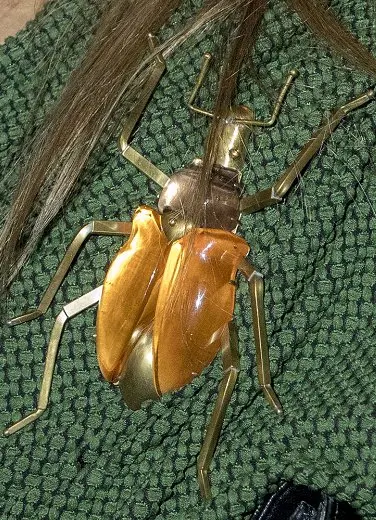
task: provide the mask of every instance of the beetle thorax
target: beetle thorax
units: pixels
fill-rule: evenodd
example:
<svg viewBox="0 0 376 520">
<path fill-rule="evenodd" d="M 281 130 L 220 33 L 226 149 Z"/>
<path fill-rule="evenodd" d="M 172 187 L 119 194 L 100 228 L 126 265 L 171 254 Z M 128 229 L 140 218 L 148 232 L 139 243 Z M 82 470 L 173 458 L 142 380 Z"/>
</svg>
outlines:
<svg viewBox="0 0 376 520">
<path fill-rule="evenodd" d="M 196 159 L 190 166 L 173 174 L 162 190 L 158 203 L 158 209 L 162 216 L 164 230 L 169 239 L 175 240 L 185 234 L 193 227 L 197 226 L 197 222 L 188 222 L 186 216 L 191 214 L 192 194 L 199 185 L 202 163 L 201 159 Z M 205 222 L 198 223 L 199 227 L 222 229 L 233 232 L 237 226 L 239 218 L 239 196 L 240 190 L 237 171 L 227 168 L 215 166 L 208 191 L 208 196 L 204 202 L 205 206 Z"/>
</svg>

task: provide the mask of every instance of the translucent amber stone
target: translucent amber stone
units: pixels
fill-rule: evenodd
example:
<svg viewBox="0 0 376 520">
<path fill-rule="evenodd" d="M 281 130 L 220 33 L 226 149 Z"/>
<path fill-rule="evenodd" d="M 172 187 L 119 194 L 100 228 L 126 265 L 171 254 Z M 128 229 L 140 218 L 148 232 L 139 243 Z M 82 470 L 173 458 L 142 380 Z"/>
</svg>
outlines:
<svg viewBox="0 0 376 520">
<path fill-rule="evenodd" d="M 166 263 L 160 285 L 155 314 L 153 339 L 155 386 L 161 394 L 178 389 L 188 383 L 210 363 L 220 348 L 221 338 L 227 323 L 232 319 L 235 299 L 235 289 L 234 282 L 240 261 L 248 254 L 249 247 L 243 239 L 229 232 L 217 229 L 196 229 L 172 244 Z"/>
<path fill-rule="evenodd" d="M 167 240 L 161 228 L 160 217 L 158 213 L 149 207 L 140 207 L 135 214 L 132 225 L 132 232 L 128 240 L 120 250 L 111 265 L 105 278 L 101 300 L 99 306 L 97 320 L 97 352 L 99 367 L 105 379 L 113 382 L 117 381 L 122 370 L 126 363 L 134 342 L 130 341 L 137 328 L 141 316 L 149 300 L 151 292 L 156 282 L 161 276 L 163 272 L 168 245 Z"/>
</svg>

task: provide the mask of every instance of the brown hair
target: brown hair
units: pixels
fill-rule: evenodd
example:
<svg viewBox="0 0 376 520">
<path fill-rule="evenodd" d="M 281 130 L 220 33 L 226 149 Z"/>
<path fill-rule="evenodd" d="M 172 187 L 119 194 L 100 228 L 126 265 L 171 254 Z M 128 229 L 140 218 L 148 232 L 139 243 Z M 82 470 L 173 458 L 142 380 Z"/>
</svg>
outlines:
<svg viewBox="0 0 376 520">
<path fill-rule="evenodd" d="M 182 0 L 110 0 L 107 9 L 99 21 L 96 34 L 82 63 L 72 75 L 59 101 L 30 147 L 22 165 L 22 173 L 11 207 L 0 236 L 0 274 L 4 284 L 9 283 L 26 260 L 48 225 L 65 203 L 86 163 L 104 130 L 115 128 L 114 116 L 121 103 L 122 110 L 126 113 L 134 102 L 141 86 L 148 74 L 153 57 L 148 48 L 147 33 L 156 34 L 180 5 Z M 266 0 L 205 0 L 201 9 L 195 13 L 183 29 L 155 50 L 167 57 L 179 45 L 196 32 L 210 28 L 212 23 L 230 18 L 239 28 L 232 42 L 220 84 L 214 112 L 216 116 L 210 132 L 204 159 L 203 180 L 200 188 L 201 196 L 205 195 L 215 156 L 215 149 L 223 116 L 230 105 L 236 88 L 237 73 L 246 55 L 252 51 L 256 39 L 257 31 L 268 5 Z M 376 76 L 376 60 L 366 48 L 341 25 L 323 0 L 286 0 L 289 5 L 315 34 L 356 68 Z"/>
</svg>

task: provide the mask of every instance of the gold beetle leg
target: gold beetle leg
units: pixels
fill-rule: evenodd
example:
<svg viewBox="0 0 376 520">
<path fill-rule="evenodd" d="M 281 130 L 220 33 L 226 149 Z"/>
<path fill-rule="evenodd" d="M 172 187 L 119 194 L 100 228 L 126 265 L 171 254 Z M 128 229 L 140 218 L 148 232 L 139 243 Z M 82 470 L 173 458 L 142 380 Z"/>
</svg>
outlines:
<svg viewBox="0 0 376 520">
<path fill-rule="evenodd" d="M 218 394 L 213 412 L 207 428 L 204 440 L 197 462 L 198 478 L 201 494 L 204 499 L 211 499 L 211 493 L 208 475 L 208 470 L 216 447 L 223 423 L 224 417 L 236 382 L 239 369 L 239 362 L 238 345 L 236 328 L 233 322 L 230 322 L 226 331 L 222 347 L 223 363 L 223 368 L 224 374 L 218 390 Z"/>
<path fill-rule="evenodd" d="M 366 104 L 376 98 L 376 89 L 373 89 L 356 98 L 339 108 L 328 118 L 327 122 L 320 127 L 302 149 L 290 167 L 279 177 L 274 185 L 255 194 L 244 197 L 240 203 L 240 209 L 242 213 L 249 214 L 260 210 L 268 206 L 281 202 L 295 181 L 302 173 L 304 169 L 312 158 L 321 148 L 326 141 L 349 112 Z"/>
<path fill-rule="evenodd" d="M 264 304 L 264 287 L 263 276 L 245 259 L 239 268 L 243 275 L 247 278 L 249 287 L 249 292 L 251 300 L 252 312 L 252 319 L 254 332 L 256 352 L 256 357 L 259 383 L 267 400 L 277 413 L 282 413 L 282 407 L 272 387 L 271 382 L 270 366 L 267 339 Z"/>
<path fill-rule="evenodd" d="M 100 299 L 102 291 L 102 286 L 95 289 L 71 302 L 63 307 L 55 322 L 51 335 L 47 350 L 45 365 L 41 388 L 39 396 L 36 410 L 12 425 L 4 431 L 4 435 L 8 436 L 16 432 L 25 426 L 35 421 L 46 409 L 48 404 L 56 358 L 60 341 L 65 324 L 67 320 L 88 308 L 96 304 Z"/>
<path fill-rule="evenodd" d="M 155 62 L 154 67 L 150 75 L 142 89 L 141 93 L 135 105 L 127 117 L 126 123 L 120 137 L 119 143 L 122 155 L 126 158 L 138 169 L 163 188 L 166 183 L 170 178 L 160 170 L 152 163 L 144 157 L 132 147 L 129 144 L 129 139 L 148 102 L 160 79 L 166 68 L 165 62 L 161 54 L 155 55 Z M 149 34 L 149 43 L 152 53 L 156 45 L 156 38 Z"/>
<path fill-rule="evenodd" d="M 70 267 L 84 242 L 92 235 L 119 235 L 123 236 L 131 233 L 132 224 L 128 222 L 104 221 L 92 221 L 81 229 L 73 240 L 66 252 L 54 276 L 44 294 L 40 303 L 37 308 L 10 320 L 8 324 L 12 326 L 32 320 L 44 314 L 49 307 L 57 291 L 65 277 Z"/>
</svg>

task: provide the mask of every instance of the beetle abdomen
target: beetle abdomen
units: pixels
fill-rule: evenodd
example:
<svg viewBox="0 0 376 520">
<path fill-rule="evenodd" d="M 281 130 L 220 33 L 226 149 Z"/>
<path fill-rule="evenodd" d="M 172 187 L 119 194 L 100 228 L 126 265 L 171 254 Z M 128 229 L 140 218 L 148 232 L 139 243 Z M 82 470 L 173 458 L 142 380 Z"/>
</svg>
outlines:
<svg viewBox="0 0 376 520">
<path fill-rule="evenodd" d="M 154 324 L 154 363 L 155 385 L 161 394 L 178 389 L 188 383 L 212 361 L 220 347 L 222 334 L 227 323 L 232 319 L 235 297 L 235 288 L 233 283 L 239 264 L 249 251 L 247 243 L 241 238 L 227 231 L 216 229 L 195 229 L 171 245 L 161 281 L 156 309 Z"/>
<path fill-rule="evenodd" d="M 167 240 L 161 228 L 160 215 L 150 207 L 142 206 L 136 212 L 133 220 L 131 236 L 116 256 L 109 269 L 104 281 L 102 296 L 99 306 L 97 320 L 97 352 L 99 367 L 106 380 L 116 382 L 127 360 L 134 342 L 130 341 L 148 301 L 155 282 L 159 279 L 162 273 L 168 248 Z"/>
</svg>

